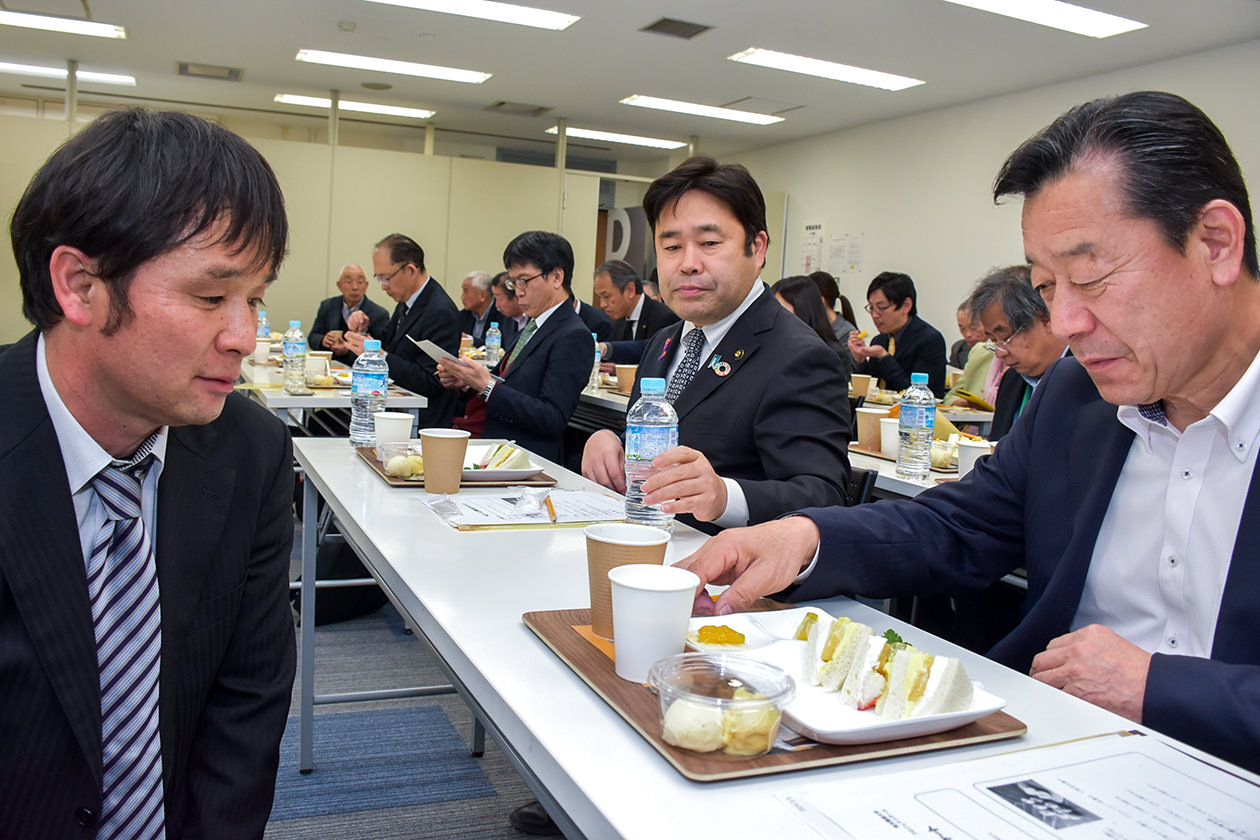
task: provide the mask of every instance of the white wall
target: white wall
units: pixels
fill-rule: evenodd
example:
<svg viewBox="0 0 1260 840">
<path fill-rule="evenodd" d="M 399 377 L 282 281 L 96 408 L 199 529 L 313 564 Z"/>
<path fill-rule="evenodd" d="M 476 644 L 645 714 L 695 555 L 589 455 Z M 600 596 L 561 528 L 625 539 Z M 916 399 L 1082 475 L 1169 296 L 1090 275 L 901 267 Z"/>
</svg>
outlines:
<svg viewBox="0 0 1260 840">
<path fill-rule="evenodd" d="M 786 245 L 788 274 L 796 273 L 804 221 L 825 220 L 828 234 L 862 233 L 863 269 L 853 275 L 837 275 L 864 328 L 871 322 L 862 310 L 868 281 L 883 269 L 909 272 L 918 287 L 920 314 L 940 329 L 950 343 L 958 337 L 953 312 L 977 279 L 991 267 L 1023 261 L 1018 199 L 995 208 L 989 190 L 1003 160 L 1025 139 L 1072 106 L 1097 97 L 1143 89 L 1160 89 L 1183 95 L 1204 110 L 1224 132 L 1249 179 L 1253 198 L 1260 190 L 1260 110 L 1254 84 L 1260 75 L 1260 41 L 1003 97 L 871 125 L 816 138 L 726 157 L 747 165 L 764 190 L 783 190 L 789 195 Z"/>
</svg>

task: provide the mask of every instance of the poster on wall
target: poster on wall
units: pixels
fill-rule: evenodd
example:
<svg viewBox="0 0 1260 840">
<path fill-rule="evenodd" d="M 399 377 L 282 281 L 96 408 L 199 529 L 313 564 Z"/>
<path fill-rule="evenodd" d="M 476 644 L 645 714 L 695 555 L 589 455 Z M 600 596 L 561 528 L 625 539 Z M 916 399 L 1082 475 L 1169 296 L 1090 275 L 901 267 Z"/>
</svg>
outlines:
<svg viewBox="0 0 1260 840">
<path fill-rule="evenodd" d="M 837 277 L 859 275 L 862 271 L 862 251 L 863 233 L 837 235 L 832 237 L 829 250 L 830 264 L 830 273 Z"/>
<path fill-rule="evenodd" d="M 824 270 L 823 263 L 823 250 L 825 221 L 820 220 L 804 222 L 801 240 L 801 251 L 799 263 L 800 273 L 807 275 L 815 271 Z"/>
</svg>

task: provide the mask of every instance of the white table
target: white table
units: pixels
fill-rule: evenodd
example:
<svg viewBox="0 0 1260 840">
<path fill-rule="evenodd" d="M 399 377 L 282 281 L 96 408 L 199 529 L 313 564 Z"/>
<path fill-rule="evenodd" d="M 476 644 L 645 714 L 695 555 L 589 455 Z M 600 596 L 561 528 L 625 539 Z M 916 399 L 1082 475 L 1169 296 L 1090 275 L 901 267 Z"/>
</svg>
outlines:
<svg viewBox="0 0 1260 840">
<path fill-rule="evenodd" d="M 710 784 L 689 783 L 522 624 L 520 616 L 529 611 L 587 607 L 584 539 L 580 529 L 457 533 L 416 501 L 418 490 L 388 488 L 341 440 L 296 439 L 295 457 L 307 471 L 307 504 L 313 512 L 316 491 L 323 495 L 376 578 L 437 653 L 463 694 L 569 837 L 616 838 L 704 837 L 736 815 L 741 836 L 783 837 L 788 818 L 773 795 L 807 783 L 852 776 L 863 777 L 928 766 L 1134 727 L 1130 722 L 939 639 L 929 643 L 933 653 L 962 657 L 971 676 L 1008 701 L 1007 711 L 1029 727 L 1024 738 L 839 767 Z M 911 639 L 924 639 L 924 632 L 849 600 L 840 598 L 816 604 L 829 612 L 860 618 L 880 630 L 890 626 Z M 681 558 L 701 544 L 703 535 L 680 528 L 669 548 L 667 563 Z M 563 488 L 594 487 L 584 479 L 548 463 Z M 308 527 L 304 549 L 304 582 L 313 571 L 314 534 Z M 313 674 L 304 668 L 302 694 L 313 690 Z"/>
<path fill-rule="evenodd" d="M 305 410 L 337 408 L 350 410 L 349 388 L 339 389 L 314 389 L 311 395 L 290 395 L 283 390 L 283 370 L 281 366 L 257 365 L 248 357 L 241 366 L 241 389 L 282 420 L 287 417 L 300 425 Z M 406 410 L 418 416 L 418 410 L 427 407 L 427 398 L 399 388 L 405 393 L 399 394 L 391 391 L 386 402 L 390 409 Z"/>
</svg>

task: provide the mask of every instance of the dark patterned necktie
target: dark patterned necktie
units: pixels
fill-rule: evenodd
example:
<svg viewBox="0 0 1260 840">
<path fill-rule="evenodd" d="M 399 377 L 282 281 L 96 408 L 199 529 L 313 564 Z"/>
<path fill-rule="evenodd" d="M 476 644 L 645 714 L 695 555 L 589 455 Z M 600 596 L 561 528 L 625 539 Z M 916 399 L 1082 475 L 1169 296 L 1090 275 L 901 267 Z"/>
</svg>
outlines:
<svg viewBox="0 0 1260 840">
<path fill-rule="evenodd" d="M 409 308 L 406 303 L 398 303 L 392 317 L 387 327 L 386 332 L 387 339 L 383 346 L 392 347 L 399 334 L 401 323 L 405 318 L 409 310 Z"/>
<path fill-rule="evenodd" d="M 683 357 L 668 385 L 666 399 L 669 403 L 674 404 L 698 370 L 705 341 L 704 330 L 698 327 L 691 330 L 683 341 L 686 345 Z"/>
<path fill-rule="evenodd" d="M 107 466 L 92 481 L 107 516 L 93 543 L 87 569 L 88 585 L 96 638 L 100 686 L 103 762 L 103 808 L 98 840 L 165 837 L 158 696 L 161 643 L 161 621 L 158 585 L 153 549 L 141 517 L 141 485 L 151 465 L 152 437 L 128 464 Z"/>
</svg>

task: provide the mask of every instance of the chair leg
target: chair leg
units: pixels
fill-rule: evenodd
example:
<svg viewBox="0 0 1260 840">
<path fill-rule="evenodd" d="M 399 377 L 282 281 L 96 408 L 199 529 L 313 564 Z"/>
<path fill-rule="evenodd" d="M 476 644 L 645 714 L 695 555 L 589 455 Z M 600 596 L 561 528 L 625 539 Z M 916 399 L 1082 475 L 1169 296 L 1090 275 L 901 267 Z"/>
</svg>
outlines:
<svg viewBox="0 0 1260 840">
<path fill-rule="evenodd" d="M 485 749 L 485 740 L 486 730 L 480 719 L 474 714 L 472 718 L 472 745 L 470 753 L 473 757 L 483 757 Z"/>
</svg>

